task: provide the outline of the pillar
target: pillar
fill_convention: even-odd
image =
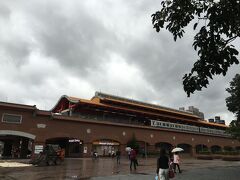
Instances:
[[[83,144],[83,157],[91,157],[92,155],[92,143],[87,142]]]

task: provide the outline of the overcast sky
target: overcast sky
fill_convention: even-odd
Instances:
[[[229,122],[235,117],[226,108],[225,98],[229,95],[225,90],[236,73],[239,73],[240,66],[235,66],[230,69],[226,77],[215,77],[208,88],[187,98],[182,86],[182,78],[184,74],[189,72],[196,58],[196,52],[192,49],[193,36],[192,27],[188,28],[184,38],[174,42],[171,33],[164,31],[158,33],[152,28],[151,19],[151,14],[160,9],[160,0],[79,0],[36,0],[32,1],[26,0],[8,0],[0,2],[0,101],[36,105],[40,109],[51,109],[62,95],[66,95],[89,99],[98,91],[174,108],[194,106],[200,109],[205,115],[205,119],[212,118],[217,115]]]

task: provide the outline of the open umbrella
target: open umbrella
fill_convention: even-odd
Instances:
[[[171,151],[172,153],[184,151],[184,149],[177,147],[175,148]]]
[[[131,147],[127,147],[124,149],[128,152],[131,151]]]

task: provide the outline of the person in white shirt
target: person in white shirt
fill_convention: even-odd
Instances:
[[[180,165],[180,158],[177,152],[176,152],[173,157],[174,157],[174,162],[173,160],[174,166],[174,171],[176,174],[176,165],[178,168],[179,173],[181,173],[180,167],[179,163]]]

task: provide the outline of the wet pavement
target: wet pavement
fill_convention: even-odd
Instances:
[[[138,159],[139,165],[136,171],[129,171],[129,162],[127,158],[123,158],[120,165],[117,164],[116,159],[108,158],[100,158],[96,160],[92,160],[91,158],[85,158],[83,159],[66,159],[61,165],[55,166],[49,166],[37,167],[33,166],[23,167],[0,167],[0,179],[3,180],[76,180],[80,179],[107,180],[119,180],[123,179],[136,180],[154,179],[156,168],[156,158]],[[183,172],[182,174],[177,174],[175,179],[194,180],[202,179],[217,180],[238,180],[240,176],[240,162],[234,162],[218,160],[201,160],[191,159],[183,159],[183,163],[181,165]],[[0,163],[2,162],[14,163],[14,160],[4,161],[0,159]],[[18,162],[27,163],[29,160],[18,160]]]

